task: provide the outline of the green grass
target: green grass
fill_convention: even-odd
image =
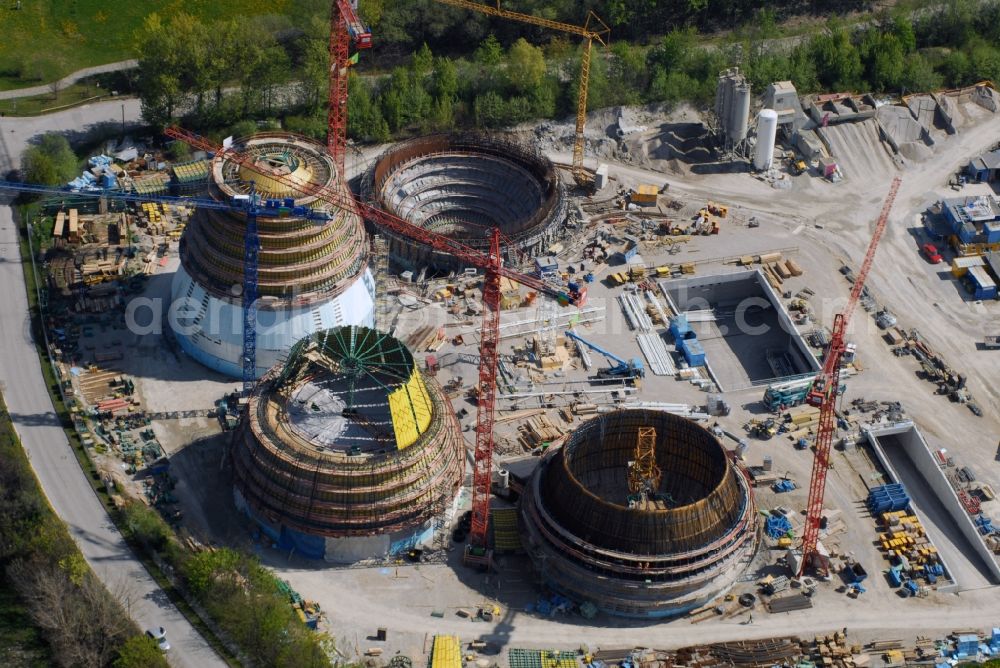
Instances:
[[[13,591],[5,587],[0,580],[0,665],[10,668],[43,668],[51,664],[49,653],[41,633],[33,624],[22,603]]]
[[[109,96],[109,92],[92,84],[79,83],[59,91],[56,97],[49,93],[31,97],[18,98],[6,100],[0,100],[0,113],[11,116],[33,116],[86,102],[97,101],[98,98]]]
[[[184,11],[207,21],[233,16],[285,15],[293,9],[293,0],[145,0],[131,2],[100,0],[22,0],[22,9],[15,11],[16,0],[0,0],[0,25],[3,29],[0,45],[0,91],[31,86],[55,80],[82,68],[133,58],[134,33],[147,15],[154,12],[167,16]]]

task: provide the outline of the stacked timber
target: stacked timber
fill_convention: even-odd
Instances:
[[[544,444],[550,444],[565,435],[564,430],[552,422],[548,415],[543,414],[531,417],[519,428],[519,440],[525,450],[529,451]]]

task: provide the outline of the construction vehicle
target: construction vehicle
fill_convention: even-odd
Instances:
[[[995,349],[1000,348],[1000,336],[985,336],[984,339],[984,347],[988,349]]]
[[[722,218],[726,218],[728,214],[728,207],[711,201],[708,201],[704,210],[710,214]]]
[[[837,399],[840,392],[840,374],[842,358],[846,348],[846,332],[872,266],[877,248],[887,226],[890,211],[902,180],[897,176],[893,181],[877,222],[864,260],[855,280],[847,304],[842,312],[836,315],[830,344],[822,368],[806,398],[807,403],[820,409],[820,416],[815,438],[815,455],[810,482],[807,510],[798,575],[803,576],[808,565],[822,574],[828,573],[828,558],[822,557],[817,548],[822,519],[826,480],[830,462],[830,454],[837,425],[836,408]]]
[[[495,2],[495,6],[480,4],[466,0],[436,0],[440,3],[483,13],[492,16],[517,21],[572,34],[583,37],[586,41],[582,54],[577,105],[575,136],[572,164],[572,173],[578,186],[592,189],[595,182],[594,176],[583,167],[583,155],[585,142],[584,135],[587,107],[587,98],[592,47],[594,40],[606,47],[610,29],[593,11],[589,11],[583,27],[551,20],[532,15],[501,9],[499,0]]]
[[[644,377],[644,366],[641,360],[637,358],[627,361],[595,344],[584,339],[571,330],[566,330],[566,335],[579,343],[604,356],[608,360],[610,365],[608,368],[599,370],[597,374],[598,378],[634,379]]]
[[[805,161],[801,160],[796,161],[792,160],[790,163],[789,167],[791,174],[796,176],[804,173],[809,169]]]
[[[769,440],[778,433],[779,425],[773,418],[768,418],[763,420],[755,419],[751,420],[745,427],[750,436],[756,438],[763,440]]]

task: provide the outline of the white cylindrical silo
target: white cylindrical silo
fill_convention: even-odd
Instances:
[[[732,105],[730,111],[730,138],[735,144],[741,141],[747,136],[751,98],[751,90],[749,84],[745,83],[735,87]]]
[[[764,109],[759,113],[757,128],[757,140],[753,164],[757,170],[764,171],[770,168],[772,163],[775,145],[777,128],[777,113],[770,109]]]

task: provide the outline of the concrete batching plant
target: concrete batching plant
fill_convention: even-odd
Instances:
[[[718,78],[714,110],[718,125],[719,131],[728,147],[734,148],[746,139],[748,132],[751,101],[751,86],[737,67],[722,71]]]

